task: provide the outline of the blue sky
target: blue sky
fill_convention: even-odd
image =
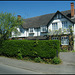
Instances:
[[[33,17],[47,14],[51,13],[55,13],[57,10],[61,11],[70,10],[71,8],[70,3],[73,2],[74,2],[75,5],[75,1],[0,1],[0,12],[3,12],[1,11],[11,13],[13,13],[11,14],[15,13],[15,16],[20,15],[24,18],[27,19],[25,18],[29,18]],[[75,9],[75,6],[74,7]]]

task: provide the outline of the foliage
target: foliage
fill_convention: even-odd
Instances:
[[[68,46],[66,47],[63,46],[63,48],[62,46],[60,52],[68,52]]]
[[[20,59],[22,59],[22,55],[21,50],[18,50],[17,58]]]
[[[58,57],[54,57],[51,62],[53,63],[51,64],[57,64],[61,63],[61,61]]]
[[[74,39],[73,32],[72,25],[69,26],[70,31],[69,40],[70,41],[69,44],[69,49],[72,50],[73,50],[74,43]]]
[[[67,52],[69,51],[65,49],[61,49],[63,50],[60,50],[60,52]]]
[[[0,50],[0,53],[6,56],[15,57],[17,56],[17,53],[20,48],[20,52],[21,51],[23,57],[29,56],[30,57],[38,57],[38,56],[42,58],[54,58],[57,54],[56,50],[57,51],[58,49],[58,53],[59,55],[60,46],[60,42],[57,40],[38,40],[38,44],[35,46],[34,46],[36,41],[34,40],[7,40],[3,42]]]
[[[36,57],[34,60],[34,61],[40,63],[38,62],[42,62],[42,59],[40,57]]]
[[[75,52],[75,50],[72,50],[72,52]]]
[[[17,27],[23,23],[22,20],[21,20],[18,18],[14,16],[14,13],[13,15],[10,13],[5,13],[1,12],[0,15],[0,39],[3,40],[1,39],[5,40],[9,38],[10,36],[11,38],[11,33],[12,31],[16,32],[17,35],[18,31],[16,28]]]
[[[50,59],[43,58],[43,61],[47,62],[45,63],[50,63],[52,59],[48,58]]]

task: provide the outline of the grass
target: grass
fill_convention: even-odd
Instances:
[[[75,52],[75,50],[70,51],[73,52]]]

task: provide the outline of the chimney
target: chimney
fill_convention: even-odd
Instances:
[[[72,1],[71,6],[71,17],[74,17],[74,3]]]
[[[20,19],[21,19],[21,16],[20,15],[16,16]]]

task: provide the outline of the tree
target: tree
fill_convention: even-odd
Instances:
[[[16,28],[21,25],[22,25],[23,22],[22,19],[15,17],[13,13],[13,15],[10,13],[5,13],[1,12],[0,15],[0,40],[3,40],[1,39],[5,40],[9,38],[10,36],[11,38],[11,35],[12,31],[16,32],[17,35],[18,31]]]

